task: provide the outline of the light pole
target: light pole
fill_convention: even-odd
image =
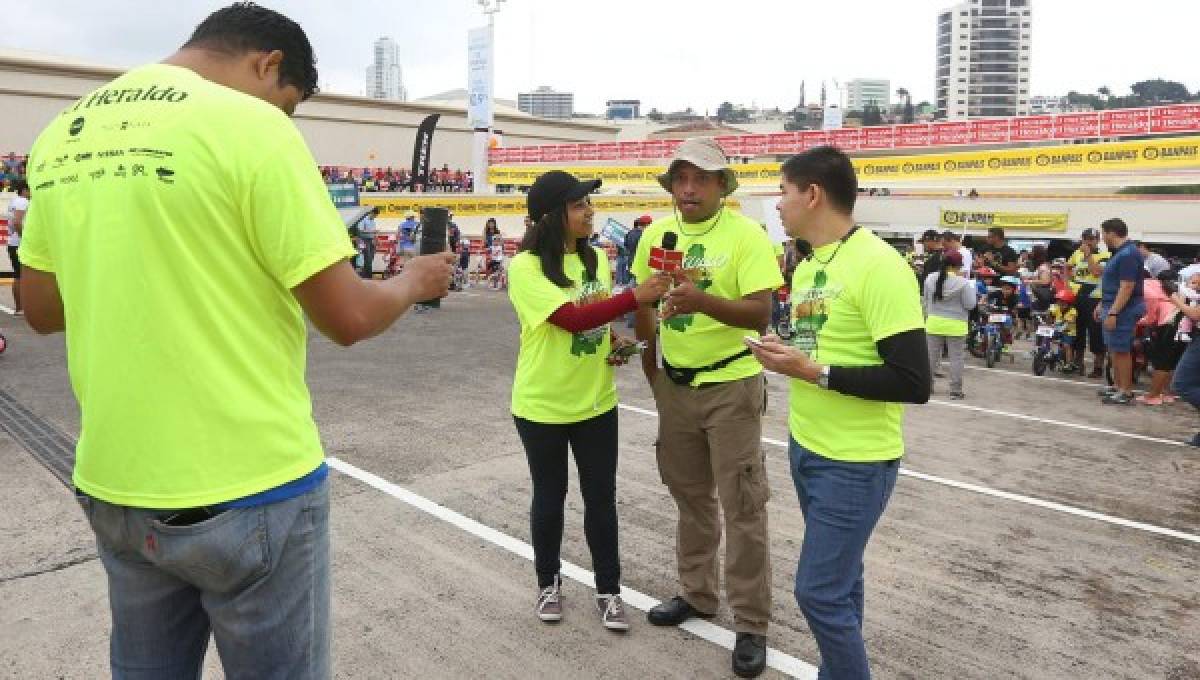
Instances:
[[[469,95],[468,118],[474,130],[473,137],[472,170],[474,193],[491,192],[491,187],[487,181],[488,153],[494,121],[494,36],[495,16],[500,10],[505,0],[476,0],[481,10],[488,18],[487,28],[473,30],[469,39],[468,91]]]

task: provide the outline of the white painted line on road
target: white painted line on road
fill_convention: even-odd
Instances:
[[[927,403],[941,406],[955,408],[1023,420],[1064,427],[1101,434],[1110,435],[1184,448],[1191,447],[1185,441],[1167,439],[1074,423],[987,408],[956,402],[950,402],[932,399]],[[790,377],[771,371],[764,371],[772,375],[790,380]]]
[[[901,466],[899,474],[968,491],[1078,516],[1200,544],[1200,535],[1192,534],[1172,529],[1126,519],[1014,493],[926,474]],[[619,403],[619,408],[644,415],[657,418],[655,411]],[[790,445],[786,442],[770,438],[762,437],[763,442],[785,449]]]
[[[1117,436],[1160,444],[1164,444],[1179,447],[1190,447],[1186,442],[1160,438],[1079,424],[996,410],[959,403],[930,400],[930,404],[978,412],[1070,428],[1102,434]]]
[[[336,458],[326,458],[327,464],[342,473],[469,533],[530,561],[534,559],[532,545],[514,538],[341,460]],[[702,639],[732,651],[737,640],[734,632],[703,620],[693,619],[678,627]],[[788,675],[806,680],[816,680],[817,667],[772,648],[768,648],[767,661],[768,666]],[[645,612],[660,603],[658,599],[622,585],[622,599],[630,606]],[[562,574],[591,589],[595,582],[594,573],[564,560]]]
[[[1047,376],[1040,376],[1030,373],[1025,373],[1017,371],[992,368],[980,366],[964,365],[964,368],[983,372],[998,373],[1033,379],[1040,381],[1049,381],[1085,387],[1097,388],[1100,384],[1081,380],[1077,380]]]
[[[1038,499],[967,483],[926,474],[906,469],[902,467],[900,473],[919,479],[994,497],[1015,501],[1043,508],[1148,532],[1171,537],[1194,543],[1200,543],[1200,535],[1197,535],[1082,509],[1076,508],[1055,502]]]

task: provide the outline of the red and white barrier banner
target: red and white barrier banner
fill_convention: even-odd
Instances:
[[[755,156],[798,153],[817,146],[832,144],[846,151],[905,150],[934,147],[1122,137],[1152,134],[1175,134],[1200,131],[1200,104],[1174,105],[1092,112],[935,122],[839,129],[827,131],[804,131],[717,137],[717,141],[729,156]],[[645,141],[606,142],[495,148],[489,150],[489,164],[530,163],[567,163],[589,161],[663,160],[670,157],[681,140],[649,140]]]

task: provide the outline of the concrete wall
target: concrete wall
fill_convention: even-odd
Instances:
[[[319,164],[336,165],[409,167],[417,127],[428,114],[438,113],[442,115],[434,139],[432,163],[463,169],[470,168],[473,131],[468,128],[464,109],[439,105],[388,102],[333,94],[320,94],[300,106],[294,120],[310,145]],[[3,123],[0,127],[0,153],[27,151],[42,128],[58,113],[81,96],[118,76],[122,70],[54,57],[0,50],[0,109],[3,113]],[[617,127],[589,122],[555,121],[500,113],[496,117],[495,127],[503,132],[505,145],[522,145],[615,140]]]

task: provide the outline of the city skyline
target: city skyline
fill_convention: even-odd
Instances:
[[[801,7],[760,0],[744,0],[734,13],[723,3],[697,1],[686,6],[613,0],[603,10],[580,16],[578,7],[541,0],[508,0],[496,18],[496,97],[511,100],[544,84],[574,94],[576,111],[602,115],[609,99],[640,99],[642,112],[684,110],[714,114],[721,102],[788,110],[799,102],[801,80],[807,82],[808,103],[815,101],[822,81],[880,78],[911,92],[914,103],[935,101],[936,16],[954,2],[946,0],[913,0],[904,3],[860,2],[853,6],[828,4]],[[487,23],[473,1],[407,0],[401,12],[392,1],[364,0],[345,6],[292,2],[266,3],[296,19],[309,34],[317,54],[323,88],[330,92],[365,96],[363,66],[372,62],[372,42],[382,34],[395,38],[410,100],[466,86],[466,30]],[[1030,95],[1062,96],[1072,89],[1088,94],[1106,86],[1116,95],[1126,93],[1132,82],[1157,77],[1180,81],[1193,91],[1200,88],[1187,41],[1149,39],[1162,32],[1162,16],[1182,25],[1200,17],[1200,6],[1181,0],[1146,0],[1136,13],[1079,12],[1080,3],[1044,2],[1037,4],[1037,30],[1033,33]],[[164,58],[176,49],[205,15],[228,2],[184,0],[165,6],[115,0],[102,6],[75,0],[50,0],[37,4],[8,7],[7,20],[23,30],[5,33],[0,46],[43,52],[91,62],[127,67]],[[1130,41],[1149,40],[1150,49],[1132,49]],[[137,26],[133,31],[126,17],[136,6]]]

